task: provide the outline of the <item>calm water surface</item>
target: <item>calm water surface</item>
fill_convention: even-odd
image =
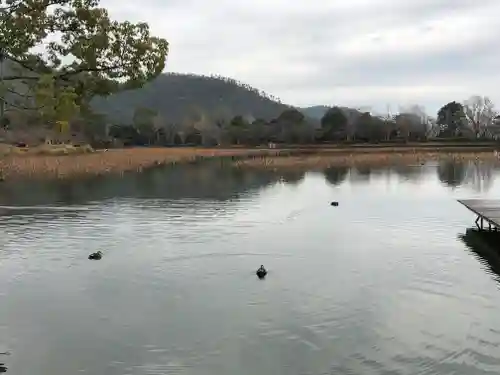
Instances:
[[[0,362],[8,374],[67,375],[83,373],[96,375],[157,374],[231,375],[362,374],[500,374],[500,318],[499,257],[475,247],[464,235],[475,217],[455,201],[459,198],[500,197],[500,184],[494,180],[500,172],[487,166],[447,164],[401,167],[384,170],[331,169],[321,173],[240,172],[208,165],[152,171],[142,175],[77,184],[4,186],[0,192],[0,348]],[[270,270],[267,279],[259,282],[253,271],[262,263]],[[101,261],[87,261],[88,254],[102,249],[104,256]],[[340,202],[338,208],[328,205],[333,199]]]

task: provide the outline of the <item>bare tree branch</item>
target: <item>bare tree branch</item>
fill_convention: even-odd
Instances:
[[[487,132],[493,123],[497,113],[491,100],[487,97],[483,97],[476,95],[471,97],[464,102],[464,112],[467,120],[472,129],[477,137]]]

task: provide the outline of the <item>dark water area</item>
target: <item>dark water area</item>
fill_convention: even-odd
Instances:
[[[495,248],[499,238],[485,238],[472,229],[475,217],[455,200],[462,198],[500,198],[500,171],[489,165],[468,162],[384,168],[331,168],[323,172],[237,170],[208,164],[154,170],[121,178],[107,177],[80,183],[44,183],[2,184],[0,190],[0,373],[50,375],[90,374],[94,375],[159,374],[230,375],[361,374],[500,374],[500,252]],[[257,279],[254,271],[263,263],[270,272],[264,280]],[[88,261],[88,254],[101,250],[104,255],[101,261]],[[330,201],[339,201],[339,207],[331,207]]]

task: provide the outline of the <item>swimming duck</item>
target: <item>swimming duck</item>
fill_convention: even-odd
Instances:
[[[265,277],[267,275],[267,271],[262,264],[259,269],[256,271],[256,275],[261,279]]]
[[[332,203],[331,201],[331,206],[337,207],[339,204],[337,201],[333,201]]]
[[[99,260],[101,259],[103,254],[101,253],[103,252],[100,251],[93,253],[88,256],[88,259],[93,260]]]

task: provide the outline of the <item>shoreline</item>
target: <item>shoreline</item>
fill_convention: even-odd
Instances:
[[[0,158],[0,180],[5,181],[15,179],[67,179],[115,174],[119,175],[130,172],[139,172],[150,168],[169,165],[197,163],[207,160],[216,160],[227,161],[230,166],[240,168],[326,168],[332,166],[348,166],[360,164],[386,164],[419,163],[432,160],[472,160],[500,162],[494,152],[496,145],[447,145],[443,147],[435,145],[424,144],[423,146],[416,145],[375,147],[371,145],[364,147],[358,145],[347,147],[313,147],[273,149],[263,148],[189,148],[185,147],[175,148],[135,148],[100,150],[94,152],[64,155],[22,155],[12,154]]]
[[[461,163],[472,162],[494,164],[500,165],[500,159],[491,152],[434,152],[422,151],[413,153],[362,153],[329,155],[325,154],[309,155],[300,155],[285,157],[269,157],[262,159],[252,159],[238,160],[232,163],[235,168],[248,169],[298,170],[321,171],[330,168],[336,168],[367,167],[380,168],[396,166],[419,166],[429,162],[448,162]]]

